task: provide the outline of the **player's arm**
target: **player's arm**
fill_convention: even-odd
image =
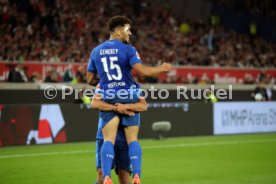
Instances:
[[[141,97],[140,99],[139,97],[139,102],[135,103],[127,104],[122,104],[118,103],[114,105],[116,105],[116,109],[118,112],[122,112],[128,110],[126,111],[138,112],[142,112],[147,111],[148,104],[147,103],[145,99],[146,98]]]
[[[120,111],[117,111],[117,106],[115,105],[110,104],[103,101],[102,102],[101,95],[99,94],[95,94],[92,99],[91,105],[92,109],[97,109],[103,111],[114,111],[124,114],[128,115],[129,116],[133,116],[135,115],[134,112],[130,111],[126,109],[123,110],[119,112]]]
[[[87,71],[87,83],[92,86],[96,86],[98,84],[99,80],[99,79],[96,73],[91,72]]]
[[[126,106],[129,111],[138,112],[143,112],[147,111],[148,105],[145,99],[146,98],[141,97],[140,99],[139,97],[139,102],[136,103],[126,104],[123,105],[127,105]]]
[[[160,66],[154,67],[144,65],[140,63],[136,63],[138,64],[133,65],[133,69],[139,74],[137,75],[144,76],[154,76],[152,77],[156,76],[161,73],[165,73],[171,71],[172,69],[172,65],[168,63],[164,63]]]
[[[170,72],[172,69],[172,65],[168,63],[164,63],[160,66],[154,67],[143,65],[142,61],[137,51],[134,47],[129,47],[128,54],[129,52],[129,62],[133,70],[135,70],[138,74],[140,76],[147,76],[152,77],[156,76],[161,73],[168,72]]]
[[[97,74],[97,70],[94,59],[95,58],[95,54],[93,53],[96,53],[92,51],[90,57],[90,58],[87,65],[87,82],[89,85],[96,86],[98,84],[99,80],[99,78]]]
[[[102,102],[101,95],[99,94],[95,94],[92,99],[91,105],[92,109],[96,109],[104,111],[114,111],[116,110],[116,106],[105,102],[103,100]]]

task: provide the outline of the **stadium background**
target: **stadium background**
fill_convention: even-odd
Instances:
[[[276,68],[276,3],[272,0],[257,1],[191,0],[129,0],[113,1],[75,0],[69,1],[47,0],[42,1],[30,0],[5,0],[0,2],[1,27],[0,38],[1,42],[0,49],[0,169],[1,173],[0,184],[21,183],[92,183],[95,178],[94,167],[94,143],[97,126],[97,111],[93,111],[80,94],[75,98],[74,94],[62,99],[62,86],[71,86],[76,89],[91,89],[86,83],[86,66],[91,50],[98,44],[107,39],[108,34],[105,25],[110,16],[121,14],[131,18],[134,25],[132,42],[139,52],[144,63],[153,66],[166,62],[172,63],[175,67],[174,71],[156,78],[142,78],[134,75],[135,80],[148,90],[152,84],[159,89],[168,89],[170,93],[169,99],[159,99],[147,98],[149,105],[148,111],[143,113],[140,135],[144,148],[143,176],[146,183],[276,183],[275,139],[276,125],[276,94],[275,90]],[[189,97],[192,90],[209,89],[213,84],[216,90],[233,88],[233,98],[212,103],[209,99],[177,99],[176,86],[187,86]],[[152,130],[152,123],[158,121],[170,121],[172,126],[170,131],[163,133],[165,140],[157,141],[157,133]],[[53,99],[47,99],[44,95],[44,90],[50,86],[57,88],[57,96]],[[260,102],[255,96],[257,87],[262,88],[263,96]],[[48,144],[42,146],[35,144]]]

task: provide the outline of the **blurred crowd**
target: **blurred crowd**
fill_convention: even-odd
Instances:
[[[276,6],[276,1],[274,0],[232,0],[210,0],[210,1],[233,8],[234,8],[240,11],[246,11],[252,13],[253,15],[262,16],[266,17],[270,19],[276,20],[276,14],[275,10]]]
[[[84,65],[80,65],[75,69],[74,70],[71,64],[70,64],[66,67],[64,71],[59,70],[57,66],[53,65],[48,67],[45,77],[43,78],[42,74],[38,72],[33,72],[29,77],[28,72],[28,67],[19,64],[17,65],[8,65],[9,67],[9,71],[7,75],[7,82],[33,82],[37,83],[44,82],[53,83],[62,82],[76,84],[82,83],[86,83],[87,82],[86,75],[86,69]]]
[[[253,37],[225,31],[219,24],[212,24],[203,20],[192,21],[175,16],[166,0],[115,0],[117,1],[103,0],[99,1],[91,0],[2,0],[0,11],[1,20],[0,27],[0,40],[2,44],[0,46],[0,59],[8,62],[17,61],[21,62],[28,61],[35,61],[55,63],[58,62],[71,62],[85,63],[89,60],[91,49],[108,38],[108,34],[106,24],[108,19],[112,16],[120,14],[131,18],[133,22],[133,33],[132,42],[139,52],[144,63],[151,65],[156,65],[166,61],[176,66],[181,65],[210,66],[218,67],[223,66],[231,66],[244,68],[257,67],[276,67],[276,46],[263,40],[257,36]],[[219,2],[224,3],[227,1],[220,1]]]

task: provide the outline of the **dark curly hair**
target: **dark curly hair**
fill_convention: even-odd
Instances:
[[[131,21],[131,20],[123,16],[117,15],[118,16],[113,16],[113,17],[109,19],[108,26],[110,32],[113,32],[114,31],[116,27],[123,26],[126,24],[130,24],[130,26],[132,22]]]

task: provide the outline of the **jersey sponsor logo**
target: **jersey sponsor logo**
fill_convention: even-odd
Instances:
[[[109,84],[108,83],[108,88],[118,87],[118,86],[122,87],[126,85],[126,83],[124,82],[113,82]]]

